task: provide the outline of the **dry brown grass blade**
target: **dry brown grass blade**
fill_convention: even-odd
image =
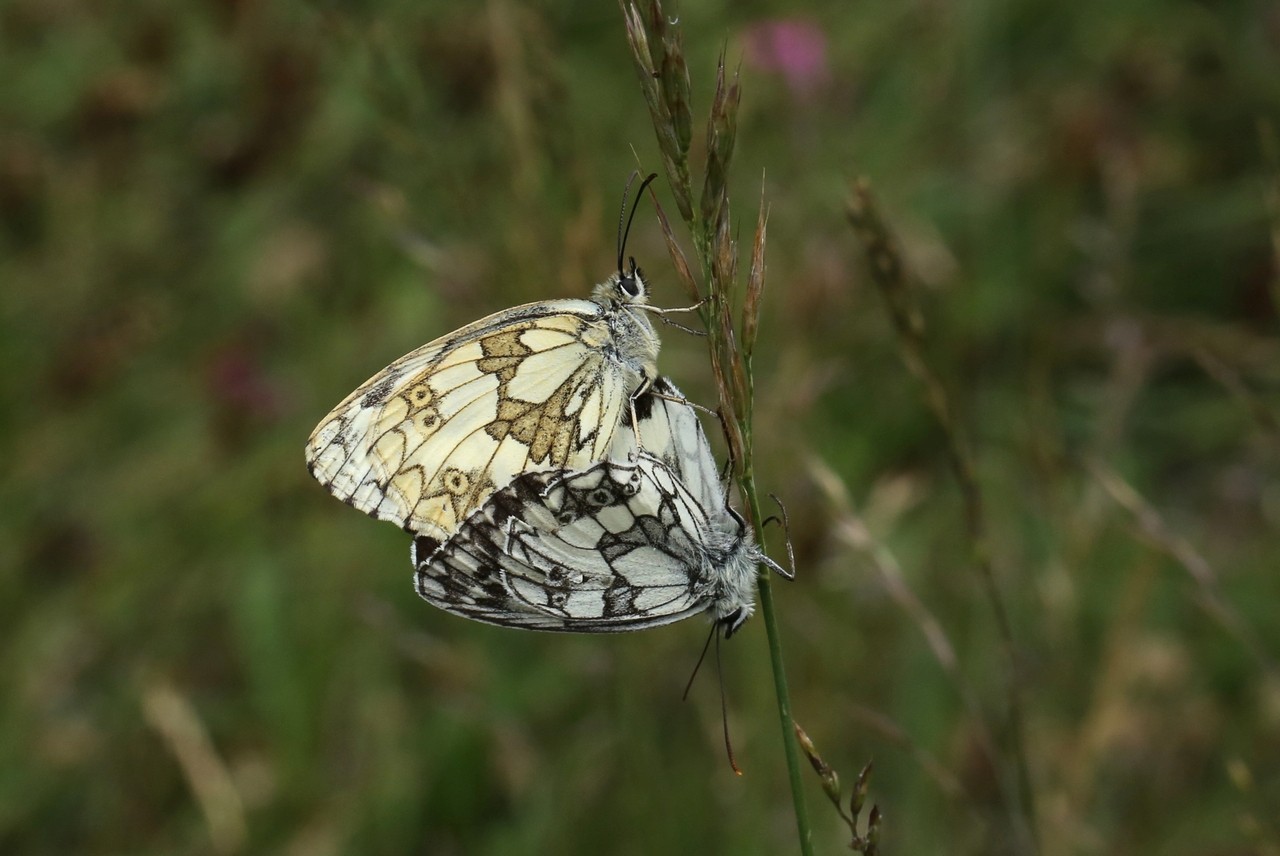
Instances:
[[[688,203],[693,194],[686,155],[691,134],[688,75],[677,25],[667,21],[657,0],[649,0],[649,34],[641,34],[645,23],[633,6],[623,8],[629,40],[671,188],[689,230],[707,301],[701,315],[706,323],[708,348],[719,399],[718,413],[728,444],[730,460],[756,543],[765,546],[751,456],[752,392],[750,368],[737,340],[732,309],[736,304],[737,249],[731,233],[727,173],[732,156],[741,91],[736,74],[731,85],[725,84],[723,54],[718,65],[716,93],[707,122],[708,152],[702,199],[696,216]],[[779,626],[767,571],[758,577],[758,612],[765,628],[799,848],[805,856],[813,853],[812,832],[808,817],[799,754],[792,731],[793,721]],[[677,271],[686,288],[699,292],[686,260],[676,244],[666,217],[662,217],[664,234]],[[758,298],[751,308],[758,314]]]
[[[735,402],[732,384],[729,378],[731,369],[726,366],[726,360],[720,349],[713,344],[709,351],[712,364],[712,372],[716,385],[719,402],[717,410],[728,448],[732,473],[736,476],[740,476],[747,452],[743,435],[735,414]],[[722,318],[713,318],[712,326],[722,324]]]
[[[655,127],[664,123],[664,102],[659,96],[658,75],[654,65],[647,33],[639,12],[634,4],[627,4],[620,1],[619,5],[623,13],[626,33],[643,95],[651,114]]]
[[[662,55],[660,59],[655,58],[654,64],[658,71],[662,93],[671,121],[678,152],[681,160],[686,156],[691,142],[692,132],[691,87],[689,74],[683,51],[682,29],[676,24],[669,25],[659,0],[653,0],[650,7],[650,32],[662,40]],[[691,218],[691,212],[686,218]]]
[[[915,338],[923,337],[925,332],[924,319],[912,289],[908,287],[900,253],[874,202],[868,180],[860,177],[855,181],[847,203],[846,214],[864,248],[872,277],[886,298],[892,319],[899,329]]]
[[[908,585],[896,558],[887,548],[872,537],[864,521],[854,508],[846,487],[833,470],[818,458],[810,458],[807,467],[810,478],[830,505],[834,534],[848,547],[867,557],[879,575],[886,592],[919,629],[939,666],[952,683],[965,707],[977,735],[979,745],[990,765],[998,768],[999,753],[974,689],[962,673],[956,652],[941,623]]]
[[[679,280],[695,303],[701,302],[703,298],[698,289],[697,283],[689,266],[687,259],[679,245],[671,228],[670,223],[651,186],[649,190],[659,221],[666,246]],[[707,316],[705,312],[700,311],[705,321]]]
[[[676,118],[672,115],[669,104],[680,103],[678,73],[671,70],[664,76],[662,70],[665,65],[685,66],[679,37],[665,40],[646,31],[645,20],[635,5],[620,2],[627,36],[637,74],[655,133],[668,182],[685,222],[691,224],[693,215],[689,192],[689,180],[687,162],[688,140],[682,143]],[[665,26],[660,7],[656,3],[651,6]],[[666,91],[668,81],[678,88],[675,93]],[[680,110],[688,110],[687,99]],[[667,53],[674,50],[680,53],[673,56]]]
[[[714,285],[713,291],[725,304],[731,304],[736,297],[737,259],[737,242],[732,239],[731,206],[725,198],[717,209],[719,219],[716,223],[712,246],[711,278]]]
[[[847,813],[844,806],[844,794],[838,773],[819,753],[813,741],[799,723],[793,721],[792,725],[797,742],[819,778],[824,793],[850,831],[849,849],[867,856],[877,856],[880,836],[881,815],[877,805],[872,806],[864,832],[859,833],[859,820],[869,789],[873,763],[867,762],[856,779],[849,800],[849,807]]]
[[[189,701],[166,683],[156,683],[146,688],[142,695],[143,712],[148,724],[157,732],[176,759],[204,817],[214,852],[221,854],[231,854],[243,850],[247,839],[247,826],[243,803],[229,771],[214,747],[207,730]]]
[[[1275,672],[1274,662],[1248,623],[1220,593],[1217,574],[1204,556],[1184,537],[1173,530],[1154,507],[1129,483],[1102,461],[1090,458],[1084,462],[1089,473],[1115,503],[1132,514],[1139,529],[1150,542],[1175,561],[1187,572],[1197,587],[1198,602],[1210,617],[1246,648],[1266,671]]]
[[[718,59],[716,85],[707,125],[706,144],[707,151],[704,179],[700,205],[701,221],[710,239],[710,230],[718,226],[722,219],[721,207],[727,200],[727,181],[736,138],[737,117],[741,96],[739,76],[736,71],[731,82],[725,79],[725,60],[723,52]]]
[[[751,361],[758,332],[758,323],[765,278],[765,252],[768,210],[764,190],[764,184],[762,175],[760,207],[752,247],[752,253],[742,314],[742,331],[741,342],[744,356],[747,361]]]

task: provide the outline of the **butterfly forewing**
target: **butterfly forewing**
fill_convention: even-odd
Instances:
[[[652,377],[658,342],[650,324],[631,304],[600,298],[593,300],[560,300],[526,305],[497,313],[418,349],[393,363],[353,392],[321,421],[307,444],[307,462],[314,476],[334,495],[366,513],[438,540],[448,539],[474,510],[518,475],[531,472],[578,470],[605,458],[630,397]]]

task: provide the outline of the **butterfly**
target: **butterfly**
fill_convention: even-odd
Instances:
[[[552,631],[616,632],[655,627],[708,611],[728,638],[753,614],[756,573],[761,564],[791,576],[757,547],[742,517],[727,504],[712,453],[696,413],[671,382],[659,377],[650,391],[636,400],[635,421],[626,421],[615,437],[610,458],[579,470],[527,473],[492,495],[451,538],[443,542],[419,534],[411,549],[417,591],[425,600],[449,612],[491,624]]]
[[[418,348],[371,377],[323,418],[310,436],[305,451],[309,472],[334,496],[378,519],[392,521],[408,531],[444,541],[495,492],[519,475],[540,471],[576,471],[606,458],[625,412],[657,377],[658,336],[646,312],[665,312],[648,305],[649,287],[633,257],[626,271],[622,261],[626,235],[619,218],[618,271],[595,288],[590,299],[561,299],[528,304],[500,311]]]

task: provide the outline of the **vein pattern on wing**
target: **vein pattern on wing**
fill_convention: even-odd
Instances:
[[[476,510],[453,537],[443,542],[424,536],[415,537],[412,553],[418,594],[444,610],[489,623],[535,629],[592,632],[624,631],[665,624],[709,610],[730,634],[751,614],[756,570],[760,562],[770,563],[756,547],[741,518],[727,506],[712,454],[695,412],[668,381],[658,378],[654,392],[635,399],[638,433],[628,420],[618,429],[608,460],[578,471],[545,472],[522,475]]]
[[[523,475],[471,518],[464,530],[436,551],[428,571],[419,556],[434,546],[424,537],[415,541],[419,594],[439,607],[482,621],[510,626],[569,631],[626,631],[673,622],[705,610],[709,580],[688,562],[697,553],[693,541],[707,532],[707,518],[689,492],[663,478],[658,460],[643,453],[634,463],[603,463],[567,477],[544,474]]]
[[[336,496],[379,519],[392,520],[408,530],[448,538],[471,512],[519,473],[580,468],[604,458],[630,394],[643,382],[639,372],[620,361],[610,313],[632,313],[594,301],[562,300],[519,307],[488,317],[406,355],[353,392],[320,423],[307,445],[307,459],[313,474]]]

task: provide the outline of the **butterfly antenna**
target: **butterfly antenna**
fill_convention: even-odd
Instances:
[[[673,327],[687,334],[700,337],[708,336],[706,332],[697,330],[678,323],[671,320],[664,315],[659,315],[660,319],[664,325]]]
[[[721,657],[720,652],[720,636],[716,633],[716,651],[717,673],[721,699],[722,723],[726,751],[730,765],[736,775],[742,776],[743,772],[737,765],[731,742],[727,714],[727,706]]]
[[[626,215],[630,188],[639,171],[633,170],[624,189],[619,219],[617,254],[617,267],[619,275],[622,276],[626,242],[638,206],[633,206],[629,219]],[[638,202],[646,187],[657,177],[657,173],[651,173],[642,181],[635,198]],[[634,270],[634,260],[632,264]]]
[[[769,495],[779,507],[781,518],[773,514],[761,523],[761,529],[771,523],[779,523],[783,527],[790,570],[789,574],[771,560],[767,563],[788,580],[794,580],[796,573],[796,566],[793,545],[787,512],[784,504],[776,494],[770,493]]]
[[[638,174],[639,170],[633,170],[630,174],[626,183],[621,201],[617,237],[617,267],[620,277],[623,272],[623,259],[625,246],[624,241],[624,224],[628,202],[630,198],[630,188]]]
[[[682,701],[686,701],[692,686],[692,684],[698,673],[712,641],[712,637],[715,637],[718,627],[718,623],[713,623],[709,634],[699,657],[682,695]]]

